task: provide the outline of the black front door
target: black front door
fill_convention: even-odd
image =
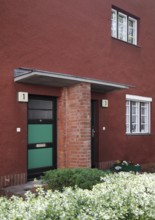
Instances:
[[[48,170],[51,169],[56,168],[56,100],[53,98],[41,96],[31,96],[29,97],[28,108],[28,179],[31,179],[35,177],[39,177],[43,172]]]
[[[95,144],[96,128],[95,123],[96,119],[95,114],[95,103],[96,103],[95,101],[91,101],[91,166],[92,168],[96,167],[95,160]]]

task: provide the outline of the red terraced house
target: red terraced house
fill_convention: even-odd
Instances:
[[[68,0],[64,1],[58,0],[21,0],[0,0],[0,25],[1,29],[0,40],[0,116],[0,187],[23,183],[30,179],[37,177],[45,170],[75,167],[96,167],[100,169],[107,169],[114,160],[126,160],[141,164],[145,169],[155,164],[155,50],[155,0],[132,0],[128,1],[120,0]]]

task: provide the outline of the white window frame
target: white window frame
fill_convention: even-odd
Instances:
[[[112,37],[116,38],[123,41],[127,42],[134,45],[137,45],[137,19],[134,18],[117,10],[112,8],[112,15],[113,15],[114,13],[115,19],[113,19],[113,16],[111,16],[111,33]],[[119,16],[120,16],[124,17],[125,21],[124,25],[124,29],[123,38],[121,36],[120,31]],[[133,26],[133,42],[130,42],[129,37],[130,37],[129,32],[129,21],[132,21],[134,25]]]
[[[151,128],[151,106],[152,98],[148,97],[139,96],[131,95],[126,95],[126,134],[150,134]],[[142,125],[145,128],[143,129],[142,130]],[[143,113],[142,111],[143,108]],[[143,117],[143,121],[142,119]],[[142,106],[143,105],[145,106]],[[132,121],[133,120],[135,121]]]

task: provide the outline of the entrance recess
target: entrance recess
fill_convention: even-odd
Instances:
[[[53,98],[46,97],[42,96],[31,96],[29,97],[28,108],[28,179],[31,179],[35,177],[39,177],[43,172],[51,169],[56,168],[56,100]]]

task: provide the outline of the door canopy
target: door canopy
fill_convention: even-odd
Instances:
[[[104,81],[102,80],[98,80],[91,78],[80,77],[72,75],[59,73],[44,71],[31,69],[25,68],[18,68],[14,70],[14,81],[18,83],[24,83],[42,85],[56,87],[67,87],[75,85],[81,83],[87,83],[91,84],[91,90],[97,92],[108,92],[116,90],[125,89],[127,89],[132,86],[117,83]]]

